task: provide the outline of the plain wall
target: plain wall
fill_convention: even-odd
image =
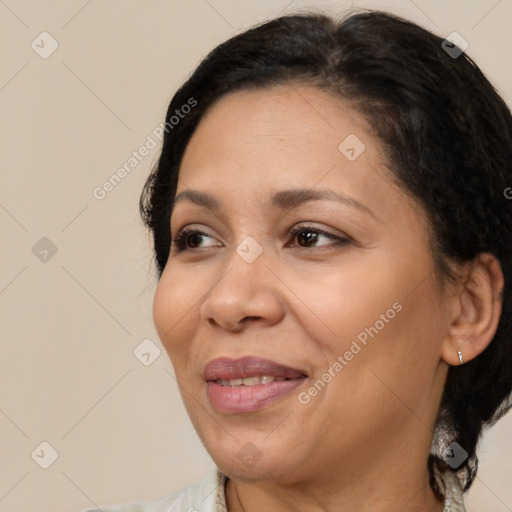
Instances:
[[[228,37],[281,12],[294,12],[308,6],[342,12],[352,6],[375,7],[402,15],[445,37],[456,30],[470,43],[467,51],[504,95],[512,98],[512,3],[504,1],[425,1],[309,2],[282,0],[133,0],[25,1],[8,0],[0,3],[0,32],[2,40],[0,67],[0,228],[2,236],[0,275],[0,511],[75,512],[84,508],[160,497],[201,478],[213,465],[191,426],[179,396],[171,365],[156,336],[151,313],[155,282],[151,243],[138,216],[138,199],[143,183],[159,153],[160,145],[150,150],[102,200],[93,195],[150,137],[163,119],[172,94],[210,49]],[[512,509],[512,489],[508,470],[512,456],[511,415],[487,432],[481,444],[479,475],[466,501],[469,512],[504,512]],[[137,346],[148,337],[163,352],[147,367],[133,354]],[[50,460],[52,450],[41,442],[48,442],[59,455],[47,470],[39,466]],[[49,57],[42,58],[51,48],[52,40],[41,32],[48,32],[59,46]]]

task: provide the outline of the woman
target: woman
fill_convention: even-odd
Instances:
[[[156,501],[102,509],[110,511],[397,511],[465,511],[462,495],[472,484],[477,470],[476,445],[483,428],[505,414],[512,381],[511,312],[511,204],[505,192],[512,184],[512,118],[505,104],[474,63],[456,47],[412,23],[382,12],[365,12],[338,21],[316,14],[281,17],[236,36],[213,50],[171,100],[166,119],[167,130],[160,159],[141,196],[141,214],[152,232],[159,279],[154,301],[154,324],[173,364],[184,403],[197,432],[217,466],[202,482]]]

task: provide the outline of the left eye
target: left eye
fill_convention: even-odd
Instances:
[[[336,245],[341,245],[348,243],[348,239],[336,236],[336,235],[326,232],[317,228],[309,227],[296,227],[289,232],[297,239],[299,247],[307,248],[326,245],[331,245],[328,243],[319,244],[318,241],[322,239],[326,239]]]

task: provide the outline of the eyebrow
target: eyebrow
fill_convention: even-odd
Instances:
[[[306,202],[317,200],[333,200],[358,209],[376,218],[374,213],[365,205],[356,199],[329,189],[317,190],[299,188],[279,191],[273,194],[266,202],[266,206],[281,209],[281,210],[295,208]],[[205,207],[213,211],[217,211],[221,210],[221,204],[218,199],[211,195],[206,193],[194,190],[186,190],[175,196],[174,205],[184,201],[189,201],[199,206]]]

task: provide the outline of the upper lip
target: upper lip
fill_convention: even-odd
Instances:
[[[244,356],[246,357],[236,358],[222,357],[211,360],[205,367],[202,374],[203,378],[207,381],[214,381],[218,379],[223,379],[227,380],[241,378],[266,375],[281,376],[288,378],[299,378],[307,375],[303,370],[295,368],[270,360],[254,356]]]

